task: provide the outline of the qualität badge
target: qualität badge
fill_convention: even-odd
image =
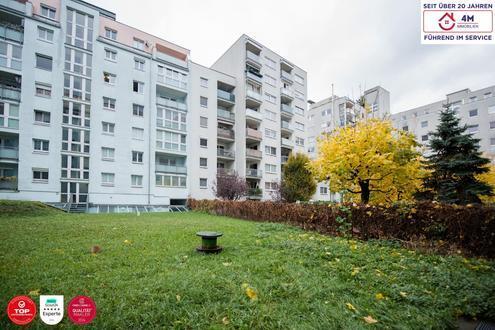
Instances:
[[[96,316],[96,305],[93,300],[89,297],[80,295],[81,296],[77,296],[70,301],[68,305],[68,315],[71,321],[76,324],[86,324],[91,323]]]

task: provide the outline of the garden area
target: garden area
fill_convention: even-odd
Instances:
[[[97,304],[97,315],[90,328],[277,328],[359,329],[364,328],[457,328],[459,318],[495,319],[495,263],[489,259],[467,257],[457,253],[439,254],[404,248],[394,240],[359,240],[353,237],[324,235],[284,223],[245,220],[205,213],[220,212],[211,206],[205,212],[137,214],[66,214],[34,203],[2,202],[0,218],[0,269],[0,305],[5,307],[9,299],[17,295],[28,295],[37,302],[40,294],[63,294],[66,301],[79,294],[89,295]],[[201,242],[195,233],[202,230],[220,231],[225,235],[218,240],[224,249],[220,254],[206,255],[194,251]],[[6,315],[2,313],[0,328],[14,328]],[[65,316],[61,327],[75,327]],[[37,317],[31,326],[42,327],[41,321]]]

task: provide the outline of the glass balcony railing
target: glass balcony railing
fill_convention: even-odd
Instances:
[[[246,94],[249,97],[256,100],[261,102],[262,101],[262,97],[260,93],[254,91],[249,89],[247,89]]]
[[[292,74],[287,72],[283,70],[281,70],[281,78],[283,78],[287,80],[291,81],[293,80],[292,75]]]
[[[17,178],[13,177],[0,177],[0,190],[16,190],[18,189],[18,185]]]
[[[234,139],[235,138],[235,134],[233,130],[230,129],[220,128],[221,127],[217,128],[217,135],[218,137],[222,137],[230,139]]]
[[[294,130],[292,129],[292,125],[288,122],[284,121],[281,121],[281,128],[288,130],[292,130],[290,131]]]
[[[13,100],[19,102],[20,102],[21,96],[21,91],[20,89],[7,86],[3,85],[0,85],[0,98],[5,99]]]
[[[262,152],[260,150],[248,148],[246,150],[246,155],[247,157],[256,158],[262,158]]]
[[[157,79],[158,82],[161,83],[174,87],[184,90],[187,90],[187,81],[185,81],[178,79],[173,78],[162,74],[158,74]]]
[[[292,107],[286,104],[282,104],[281,107],[281,111],[287,114],[293,115],[294,111]]]
[[[0,146],[0,158],[14,159],[18,159],[18,148],[16,147]]]
[[[3,25],[0,25],[0,38],[2,38],[20,43],[23,43],[23,32],[21,27],[18,28],[20,29],[15,29],[11,27]]]
[[[260,83],[262,83],[262,75],[254,72],[248,71],[246,71],[246,76],[251,79]]]
[[[256,63],[261,65],[261,61],[259,56],[249,51],[246,51],[246,58],[250,60],[255,62]]]
[[[256,130],[251,128],[246,128],[246,137],[258,140],[260,140],[262,139],[262,135],[261,131]]]
[[[217,116],[224,119],[231,121],[235,121],[235,114],[232,112],[222,109],[217,109]]]
[[[282,146],[289,147],[293,148],[293,144],[292,140],[285,138],[281,138],[281,142]]]
[[[184,123],[174,122],[167,120],[162,119],[164,118],[157,118],[156,122],[157,126],[157,127],[170,129],[174,130],[183,131],[185,132],[187,129],[187,125]]]
[[[281,95],[291,98],[295,97],[294,96],[294,92],[291,90],[287,88],[283,87],[282,86],[280,91]]]
[[[248,197],[253,198],[261,198],[263,194],[262,189],[258,188],[250,188],[248,191]]]
[[[5,127],[13,129],[19,129],[19,119],[17,118],[4,117],[0,117],[0,128]]]
[[[289,156],[286,156],[282,155],[281,158],[281,162],[284,163],[282,164],[287,163]]]
[[[229,101],[230,102],[235,102],[235,95],[232,93],[222,90],[217,90],[217,94],[218,98]]]
[[[252,169],[248,168],[247,170],[246,168],[246,176],[248,177],[252,177],[261,178],[262,176],[262,170],[256,169]]]
[[[168,107],[180,110],[187,111],[187,107],[186,103],[175,101],[162,97],[157,97],[157,104],[159,104]]]
[[[155,166],[155,170],[159,172],[175,173],[180,174],[187,174],[187,168],[184,166],[174,166],[168,165],[156,164]]]
[[[260,121],[261,121],[263,117],[261,113],[258,111],[248,108],[246,108],[246,116],[257,120]]]
[[[217,168],[217,175],[234,175],[234,171],[233,169],[221,168]]]
[[[234,152],[222,149],[218,148],[220,149],[217,149],[217,156],[228,158],[235,158]]]

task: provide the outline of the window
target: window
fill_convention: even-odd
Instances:
[[[134,187],[142,187],[143,185],[143,176],[141,175],[131,175],[131,186]]]
[[[424,128],[428,127],[428,121],[422,121],[421,123],[421,127]]]
[[[304,84],[304,78],[301,76],[297,74],[295,74],[294,77],[294,81],[302,85]]]
[[[157,106],[157,126],[160,127],[182,131],[186,131],[186,113],[169,109],[164,108]]]
[[[206,97],[200,96],[200,103],[201,107],[208,107],[208,98]]]
[[[326,187],[320,187],[320,194],[323,195],[327,195],[328,193],[328,188]]]
[[[113,123],[106,122],[102,122],[102,130],[104,134],[113,135],[114,135],[115,128],[115,124]]]
[[[91,51],[93,42],[93,26],[94,20],[93,16],[88,15],[71,9],[67,9],[66,37],[65,43]]]
[[[143,117],[144,115],[144,106],[136,104],[133,104],[133,114],[134,116]]]
[[[64,69],[68,71],[88,76],[91,76],[92,72],[92,55],[77,49],[72,49],[67,47],[65,48]]]
[[[200,86],[203,87],[208,87],[208,79],[201,77],[200,78]]]
[[[68,124],[78,126],[90,127],[90,104],[76,103],[78,102],[63,100],[63,124]]]
[[[265,118],[272,121],[276,121],[277,119],[277,114],[275,112],[267,110],[265,110],[264,113],[265,114]]]
[[[301,131],[304,131],[304,124],[299,122],[295,122],[295,128]]]
[[[473,102],[477,101],[477,96],[473,96],[469,98],[469,102]]]
[[[265,100],[271,103],[276,103],[276,98],[275,96],[268,93],[265,93]]]
[[[80,77],[67,74],[64,74],[64,96],[70,98],[79,99],[87,101],[91,101],[91,80]]]
[[[477,125],[471,125],[467,126],[468,130],[469,133],[473,134],[478,132],[479,130],[479,125],[475,124]]]
[[[408,126],[406,125],[407,126],[403,126],[402,129],[404,131],[408,131]]]
[[[34,114],[35,120],[36,123],[47,124],[51,123],[50,122],[50,112],[42,111],[38,110],[34,110]]]
[[[133,47],[140,50],[144,50],[145,45],[144,41],[140,40],[141,39],[134,38],[133,41]]]
[[[35,83],[35,95],[37,96],[49,98],[51,97],[51,85],[47,84],[37,83]]]
[[[112,61],[116,61],[117,52],[113,50],[107,49],[105,49],[105,58],[108,60]]]
[[[112,98],[107,97],[103,97],[103,108],[106,109],[111,110],[115,110],[116,104],[116,100]]]
[[[265,136],[271,138],[275,139],[277,135],[276,131],[274,130],[270,130],[272,129],[265,128]]]
[[[276,84],[277,80],[273,77],[269,75],[265,74],[264,76],[265,78],[265,82],[270,85],[274,87],[276,87]]]
[[[90,141],[90,132],[85,130],[69,127],[62,127],[62,151],[80,152],[89,153],[90,149],[89,143]]]
[[[135,69],[140,71],[144,71],[145,61],[141,59],[134,59],[134,67]]]
[[[300,100],[304,101],[304,94],[301,92],[297,90],[295,90],[294,94],[296,98],[300,99]]]
[[[490,124],[490,129],[495,129],[495,121],[491,121]]]
[[[117,75],[106,72],[103,72],[103,79],[104,83],[112,85],[115,85],[116,80],[116,76]]]
[[[277,188],[277,183],[275,182],[265,182],[265,189],[268,190],[276,190]]]
[[[200,178],[200,188],[207,188],[207,178]]]
[[[78,179],[82,178],[85,179],[89,179],[89,157],[79,156],[71,156],[63,154],[62,155],[61,177],[64,178]]]
[[[106,27],[105,30],[105,37],[110,39],[115,40],[117,39],[117,31],[114,30]]]
[[[48,182],[49,176],[49,170],[47,169],[37,169],[33,168],[32,171],[32,173],[33,181],[38,182]]]
[[[10,103],[6,103],[0,102],[0,128],[6,127],[14,129],[19,129],[19,105]],[[12,146],[8,137],[5,141],[5,146]],[[3,137],[0,137],[0,149],[4,145],[3,141]]]
[[[490,138],[490,144],[491,146],[495,146],[495,138],[491,137],[493,138]]]
[[[295,106],[295,113],[299,115],[304,116],[304,109],[297,106]]]
[[[478,115],[478,110],[476,109],[472,109],[474,110],[470,110],[469,113],[469,117],[474,117]]]
[[[43,16],[52,20],[55,20],[56,14],[56,9],[49,7],[45,5],[41,5],[41,16]]]
[[[296,145],[300,146],[304,146],[304,139],[300,137],[296,137],[295,141]]]
[[[158,66],[158,75],[157,80],[162,83],[183,89],[187,89],[187,75],[181,72],[159,65]]]
[[[36,54],[36,66],[37,68],[49,71],[52,71],[52,59],[51,57],[39,54]]]
[[[168,187],[185,188],[187,179],[185,176],[156,174],[155,178],[156,178],[155,184],[156,182],[156,186],[161,187]]]
[[[421,138],[422,141],[428,141],[428,135],[422,135]]]
[[[277,69],[276,68],[276,62],[268,57],[265,56],[265,62],[266,66],[273,70]]]
[[[133,163],[137,163],[142,164],[143,162],[143,154],[145,153],[138,151],[132,151],[132,161]]]
[[[492,92],[486,92],[488,93],[484,93],[484,99],[485,99],[489,98],[493,96]]]
[[[132,127],[132,138],[138,140],[144,140],[144,129],[135,127]]]
[[[206,128],[208,127],[208,118],[206,117],[200,117],[200,126]]]
[[[277,171],[277,166],[273,164],[265,164],[265,171],[268,173],[276,173]]]
[[[202,158],[201,156],[200,161],[200,167],[207,168],[207,158]]]
[[[493,106],[489,106],[488,109],[488,113],[491,114],[495,114],[495,105],[491,105]]]
[[[142,82],[137,81],[133,81],[133,91],[137,93],[143,94],[144,92],[144,83]]]
[[[115,149],[113,148],[103,147],[101,148],[102,154],[102,160],[109,161],[114,161],[115,155]]]
[[[33,139],[33,147],[34,151],[47,152],[49,151],[49,141],[47,140],[37,139]]]
[[[267,155],[276,156],[276,148],[271,146],[265,146],[265,152]]]
[[[114,184],[115,178],[115,174],[113,173],[101,173],[101,179],[102,185],[107,186],[113,186]]]
[[[38,26],[38,37],[41,41],[42,40],[50,42],[53,42],[54,33],[53,30],[51,30]]]
[[[208,142],[206,138],[200,138],[200,145],[201,147],[205,147],[206,148],[208,144]]]
[[[156,133],[156,148],[159,149],[184,152],[186,151],[186,135],[178,133],[171,132],[158,130]]]

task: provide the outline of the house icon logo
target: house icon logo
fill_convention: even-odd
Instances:
[[[455,26],[456,25],[454,16],[453,12],[450,13],[446,12],[438,21],[439,26],[442,30],[447,31],[448,31],[452,30]]]

